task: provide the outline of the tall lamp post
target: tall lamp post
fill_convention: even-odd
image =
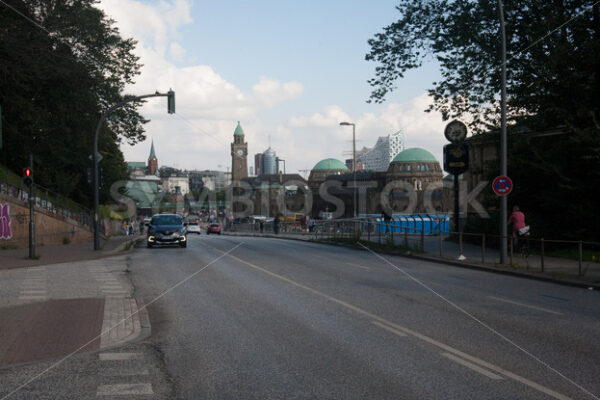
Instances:
[[[133,97],[127,99],[110,107],[102,113],[98,122],[94,135],[92,159],[93,163],[94,209],[94,250],[100,250],[99,219],[99,181],[98,164],[99,160],[98,145],[98,138],[100,129],[102,124],[113,111],[128,103],[138,101],[145,98],[154,97],[168,97],[168,113],[172,114],[175,113],[175,93],[171,90],[165,94],[157,92],[151,94]]]
[[[352,163],[353,179],[353,215],[355,219],[357,217],[356,198],[356,158],[355,135],[355,124],[348,122],[341,122],[340,125],[343,126],[352,126],[353,138],[352,140],[353,144],[353,159]]]
[[[500,154],[501,160],[500,171],[500,175],[507,176],[507,142],[506,119],[506,99],[507,95],[506,82],[506,34],[505,30],[503,6],[502,0],[498,0],[499,16],[501,28],[501,46],[502,60],[501,83],[501,121]],[[500,263],[503,264],[507,262],[507,196],[501,196],[500,201],[500,224],[501,242]]]

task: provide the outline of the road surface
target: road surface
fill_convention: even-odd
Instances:
[[[170,387],[162,391],[184,399],[564,399],[592,399],[600,394],[600,296],[597,292],[538,281],[401,258],[375,255],[367,251],[288,240],[200,235],[189,239],[188,249],[171,248],[139,249],[131,255],[129,268],[136,295],[148,304],[153,335],[147,340],[160,355]]]

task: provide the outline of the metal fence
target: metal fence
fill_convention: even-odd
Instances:
[[[93,225],[93,213],[87,208],[61,195],[34,183],[33,192],[33,197],[34,205],[39,209],[45,210],[49,213],[69,219],[92,229]],[[27,203],[29,200],[29,189],[25,188],[20,185],[20,179],[15,175],[5,170],[0,170],[0,193]]]
[[[411,216],[398,216],[388,220],[377,217],[365,217],[353,219],[315,220],[310,225],[299,222],[280,222],[277,234],[302,237],[307,239],[352,242],[361,241],[390,249],[415,252],[442,259],[484,265],[499,266],[499,246],[502,236],[477,233],[449,231],[450,219],[443,216],[424,215],[419,217]],[[508,259],[503,267],[513,268],[559,276],[569,276],[590,277],[600,283],[600,242],[555,240],[529,237],[518,240],[510,235],[502,239],[508,242]],[[275,234],[276,229],[273,221],[247,221],[240,223],[234,223],[229,230],[257,234]]]

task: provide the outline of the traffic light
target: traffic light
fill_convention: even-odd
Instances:
[[[23,183],[30,188],[33,183],[33,174],[31,169],[30,168],[27,168],[23,169]]]
[[[170,114],[174,114],[175,112],[175,92],[171,90],[169,90],[167,94],[168,96],[168,113]]]

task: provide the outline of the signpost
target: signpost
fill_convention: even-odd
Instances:
[[[459,175],[467,171],[469,166],[469,157],[468,148],[464,141],[467,135],[467,126],[459,120],[455,120],[447,124],[443,134],[451,143],[444,146],[444,170],[453,175],[454,187],[454,211],[455,231],[458,232],[460,227],[459,224]]]

